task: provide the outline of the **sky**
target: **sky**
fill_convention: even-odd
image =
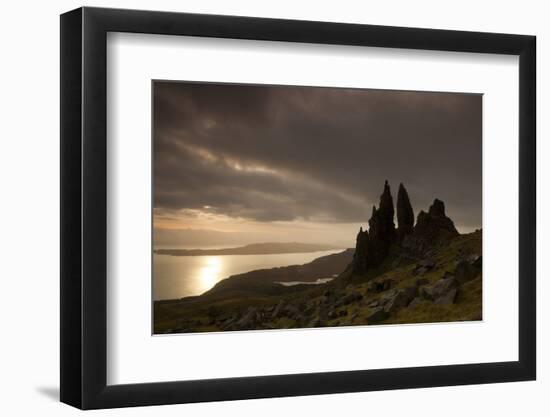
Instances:
[[[472,94],[358,89],[155,81],[153,87],[154,238],[156,246],[219,247],[262,242],[311,242],[353,247],[358,228],[367,226],[373,204],[377,204],[385,180],[389,181],[395,204],[400,181],[406,186],[416,216],[420,210],[427,210],[434,198],[444,200],[447,213],[462,234],[482,227],[482,95]]]

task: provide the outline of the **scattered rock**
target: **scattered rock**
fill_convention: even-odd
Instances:
[[[360,293],[355,292],[344,296],[339,301],[334,304],[335,308],[337,308],[343,306],[348,305],[354,302],[360,301],[363,297]]]
[[[257,309],[254,307],[249,307],[247,311],[244,315],[236,324],[237,327],[241,328],[245,328],[245,329],[254,327],[254,326],[258,320],[257,319]]]

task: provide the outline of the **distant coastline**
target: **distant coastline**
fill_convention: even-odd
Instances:
[[[275,254],[298,253],[306,253],[331,250],[342,248],[333,245],[313,244],[293,242],[285,243],[271,242],[273,243],[257,243],[238,247],[219,249],[157,249],[153,252],[160,255],[181,256],[212,256],[235,255],[262,255]]]

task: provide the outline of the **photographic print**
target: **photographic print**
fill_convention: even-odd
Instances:
[[[482,94],[318,87],[211,83],[156,80],[152,82],[153,106],[152,146],[153,150],[153,334],[163,334],[470,321],[482,319]]]

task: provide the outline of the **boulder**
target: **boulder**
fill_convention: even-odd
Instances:
[[[373,309],[372,309],[366,318],[367,318],[367,323],[370,324],[375,324],[385,320],[389,317],[389,315],[382,307],[378,307]]]
[[[460,261],[457,265],[454,271],[454,275],[457,281],[462,284],[471,280],[475,278],[481,271],[471,263],[467,261]]]
[[[381,305],[383,305],[387,303],[395,297],[395,295],[399,292],[395,289],[393,289],[383,293],[379,299],[380,306]]]
[[[390,313],[394,312],[398,310],[407,306],[417,294],[417,287],[409,287],[397,291],[395,295],[385,304],[384,309],[385,312]]]
[[[445,294],[441,296],[435,300],[435,304],[448,305],[455,303],[458,292],[458,288],[452,288]]]
[[[429,300],[434,301],[446,294],[451,290],[456,288],[460,285],[453,275],[445,275],[444,277],[437,281],[434,285],[430,286],[424,286],[419,288],[419,293],[420,297]]]
[[[436,299],[440,297],[448,292],[452,289],[457,288],[459,283],[453,276],[446,277],[448,278],[443,278],[436,282],[433,286],[433,295]]]

